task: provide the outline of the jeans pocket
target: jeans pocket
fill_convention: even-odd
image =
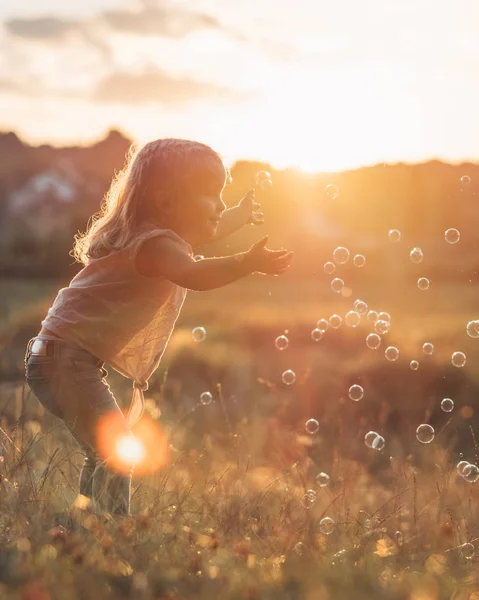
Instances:
[[[56,362],[52,356],[47,357],[31,355],[25,363],[25,374],[27,381],[34,380],[50,379],[55,377],[57,373],[57,367]]]
[[[105,370],[97,363],[95,363],[88,359],[73,358],[69,356],[68,360],[72,373],[73,377],[76,381],[91,380],[96,380],[100,381],[105,375]]]

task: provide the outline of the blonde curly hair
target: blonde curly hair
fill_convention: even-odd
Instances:
[[[189,194],[200,191],[213,181],[221,182],[231,180],[228,169],[224,164],[221,156],[210,147],[199,142],[174,138],[163,138],[146,143],[142,148],[133,144],[128,151],[124,168],[114,175],[111,185],[104,197],[99,211],[90,217],[86,232],[74,234],[74,246],[70,254],[78,262],[86,266],[92,260],[126,248],[133,242],[140,228],[151,219],[152,212],[160,206],[163,199],[167,197],[174,198],[179,194]]]

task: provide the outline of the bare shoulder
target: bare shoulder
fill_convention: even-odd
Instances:
[[[172,272],[182,266],[194,261],[180,244],[168,236],[161,235],[149,238],[142,242],[136,253],[135,262],[135,269],[142,275],[148,277],[162,277],[169,278]]]

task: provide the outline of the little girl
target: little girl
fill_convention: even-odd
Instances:
[[[252,190],[234,207],[227,209],[222,199],[222,192],[229,175],[219,155],[208,146],[194,141],[167,138],[150,142],[140,149],[130,148],[124,169],[116,174],[98,212],[91,219],[84,234],[75,234],[72,255],[83,267],[66,288],[61,289],[43,321],[39,334],[28,342],[25,358],[26,381],[36,397],[51,413],[63,420],[86,455],[80,476],[80,494],[91,499],[94,511],[129,515],[132,466],[126,471],[115,469],[110,456],[101,446],[100,421],[106,415],[120,418],[127,432],[139,420],[143,412],[143,391],[147,389],[149,379],[158,366],[171,335],[188,290],[202,291],[221,287],[253,273],[279,275],[289,268],[293,255],[290,251],[274,251],[266,249],[267,235],[245,252],[230,256],[197,260],[193,259],[193,247],[211,242],[237,230],[247,223],[262,223],[262,216]],[[124,417],[106,381],[105,362],[133,382],[133,393],[128,415]]]

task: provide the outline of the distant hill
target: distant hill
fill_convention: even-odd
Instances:
[[[397,228],[403,232],[402,244],[424,246],[443,265],[459,259],[475,265],[479,255],[479,237],[477,233],[479,218],[479,165],[470,163],[454,165],[433,161],[415,165],[397,164],[366,167],[337,174],[308,175],[294,169],[276,171],[264,163],[240,161],[232,167],[233,182],[225,191],[226,204],[233,204],[255,184],[255,173],[265,168],[272,173],[273,187],[267,190],[257,189],[257,199],[261,202],[265,216],[265,224],[259,228],[247,227],[228,239],[209,246],[201,253],[222,254],[242,250],[264,233],[269,233],[270,246],[291,246],[296,252],[295,271],[300,275],[322,267],[323,256],[329,255],[337,244],[348,245],[352,251],[380,255],[390,229]],[[74,232],[85,229],[89,217],[98,209],[115,171],[123,168],[126,153],[132,142],[117,130],[111,130],[104,139],[91,146],[76,147],[28,146],[13,132],[0,133],[0,275],[63,276],[80,268],[68,254]],[[461,232],[461,241],[452,255],[444,241],[444,230],[456,226]],[[339,196],[333,200],[324,190],[329,182],[339,187]]]

